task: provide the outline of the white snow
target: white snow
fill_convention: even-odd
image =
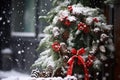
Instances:
[[[60,29],[58,27],[54,27],[52,31],[54,36],[54,37],[58,37],[60,34]]]
[[[75,45],[74,44],[72,41],[74,39],[73,34],[70,33],[69,37],[67,41],[69,44],[69,48],[70,48]]]
[[[96,27],[95,29],[94,27],[94,32],[96,32],[100,31],[100,28]]]
[[[106,23],[102,23],[101,25],[101,29],[102,28],[106,30],[111,30],[112,29],[112,25],[107,25]]]
[[[104,3],[107,4],[113,4],[114,2],[114,0],[105,0]]]
[[[46,26],[43,32],[46,34],[48,34],[52,32],[53,26],[54,25],[48,25],[50,26]],[[56,20],[55,19],[55,21],[56,21]]]
[[[51,43],[50,42],[51,35],[47,35],[47,33],[45,36],[40,42],[39,46],[41,47],[42,46],[46,46],[46,44],[49,49]]]
[[[78,79],[73,76],[68,76],[64,78],[58,77],[54,77],[44,78],[40,77],[42,78],[34,78],[30,77],[30,75],[23,73],[18,72],[14,70],[10,70],[12,71],[0,71],[0,80],[76,80]]]
[[[35,35],[35,33],[31,32],[11,32],[12,37],[13,36],[15,36],[22,37],[20,36],[25,37],[34,37]]]
[[[103,46],[102,44],[99,48],[101,52],[105,53],[106,51],[104,44]]]
[[[56,24],[59,18],[60,17],[56,16],[53,18],[53,23],[51,24]]]
[[[89,17],[87,18],[86,19],[86,23],[89,25],[91,25],[93,20],[93,17]]]
[[[60,12],[58,14],[60,19],[63,19],[67,16],[69,16],[70,12],[67,10],[60,10]]]
[[[47,49],[49,50],[46,50],[41,53],[40,54],[40,58],[34,62],[36,63],[34,64],[38,64],[36,65],[41,64],[42,64],[42,68],[46,67],[50,65],[50,66],[55,67],[55,64],[53,59],[52,56],[48,57],[48,56],[52,54],[51,49]]]
[[[95,9],[87,7],[82,6],[81,4],[76,4],[78,5],[74,5],[72,6],[73,10],[72,13],[75,14],[82,14],[90,16],[94,16],[98,14],[97,8]]]
[[[75,21],[76,21],[76,18],[74,16],[70,16],[67,18],[70,22]]]
[[[108,59],[107,58],[104,54],[101,54],[100,57],[100,59],[104,61]]]
[[[0,71],[0,76],[1,80],[30,80],[30,75],[18,72],[14,70],[10,70],[12,71]]]
[[[93,67],[97,69],[100,69],[100,65],[102,64],[100,60],[98,59],[97,58],[94,62]]]
[[[5,54],[11,54],[12,52],[13,51],[9,48],[6,48],[0,51],[2,52],[0,53]]]

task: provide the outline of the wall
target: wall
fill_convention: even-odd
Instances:
[[[115,52],[115,58],[116,64],[115,65],[115,69],[114,74],[115,72],[114,77],[115,75],[115,80],[120,80],[120,0],[116,0],[115,2],[114,11],[114,35],[115,49],[116,49]]]

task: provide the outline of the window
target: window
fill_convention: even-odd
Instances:
[[[41,20],[40,21],[39,16],[45,16],[47,13],[51,8],[52,3],[51,5],[50,2],[51,4],[51,0],[12,0],[12,16],[11,21],[12,35],[17,35],[17,34],[21,35],[21,33],[27,36],[28,34],[28,36],[31,35],[35,36],[35,34],[42,33],[43,33],[43,30],[47,24],[46,24],[45,20]]]
[[[13,33],[14,32],[35,32],[35,27],[34,29],[35,23],[35,0],[13,0],[12,3],[12,23],[11,24]]]

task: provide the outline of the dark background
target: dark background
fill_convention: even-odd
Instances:
[[[6,21],[10,19],[11,15],[12,0],[0,0],[0,17],[2,17],[2,20],[0,20],[0,70],[5,70],[3,66],[2,56],[1,50],[8,48],[12,50],[12,56],[11,54],[12,60],[12,68],[17,70],[18,71],[22,71],[31,72],[30,67],[34,62],[37,58],[38,55],[35,49],[38,47],[39,43],[39,42],[42,37],[39,37],[38,39],[38,35],[39,31],[40,31],[38,26],[39,22],[38,18],[36,18],[36,22],[37,25],[35,27],[35,35],[34,37],[18,36],[12,36],[11,33],[11,25],[10,25],[12,21]],[[101,1],[100,3],[99,0],[91,0],[92,7],[99,7],[104,10],[104,13],[107,18],[108,23],[113,24],[114,24],[114,28],[113,32],[114,38],[115,47],[115,51],[114,56],[115,54],[115,59],[112,61],[108,63],[114,66],[110,67],[112,68],[112,73],[114,77],[114,80],[120,80],[120,48],[120,0],[115,0],[114,6],[112,7],[108,5],[101,5]],[[36,16],[37,17],[40,15],[38,14],[37,13],[39,12],[39,8],[36,8]],[[22,50],[24,51],[20,53],[22,54],[18,54],[18,51],[22,51]],[[40,4],[37,4],[36,7],[40,6]],[[94,3],[95,1],[99,1],[95,3]],[[111,63],[114,62],[114,65]],[[20,46],[17,45],[20,44]],[[35,0],[38,1],[40,0]],[[2,12],[5,11],[7,12]],[[8,64],[7,62],[6,64]]]

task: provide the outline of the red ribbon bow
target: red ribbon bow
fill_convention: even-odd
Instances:
[[[67,75],[72,75],[72,71],[74,62],[74,59],[77,58],[78,60],[78,62],[77,62],[79,65],[82,64],[84,69],[84,73],[85,75],[84,80],[89,80],[89,73],[87,69],[87,67],[83,58],[81,55],[81,54],[85,53],[85,49],[83,48],[82,48],[78,50],[76,52],[74,48],[71,50],[74,51],[73,55],[74,54],[76,53],[77,55],[72,56],[68,61],[69,62],[67,62],[69,66],[67,71]],[[74,50],[73,50],[73,49],[74,49]]]

